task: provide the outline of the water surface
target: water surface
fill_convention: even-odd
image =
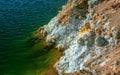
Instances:
[[[50,19],[57,15],[58,11],[59,10],[60,10],[62,5],[66,3],[66,0],[0,0],[0,75],[10,74],[17,75],[37,75],[35,74],[39,71],[41,64],[39,63],[43,61],[41,61],[36,58],[33,59],[27,58],[31,52],[39,48],[35,48],[31,45],[28,45],[28,43],[26,43],[26,39],[31,35],[31,33],[37,29],[38,29],[38,27],[42,26],[50,21]]]

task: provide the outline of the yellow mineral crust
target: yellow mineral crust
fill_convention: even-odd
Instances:
[[[86,26],[80,29],[79,33],[79,37],[83,36],[83,35],[88,33],[89,29],[91,29],[89,22],[87,25],[86,23]]]

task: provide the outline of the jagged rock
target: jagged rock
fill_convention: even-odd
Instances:
[[[94,67],[96,65],[97,61],[93,61],[95,62],[91,63],[91,67]]]
[[[90,29],[86,35],[84,35],[84,40],[85,40],[84,44],[87,46],[92,46],[94,43],[95,33],[91,30]]]
[[[97,0],[89,0],[88,3],[88,5],[91,5],[97,2]]]
[[[115,44],[115,39],[111,37],[108,41],[110,42],[108,43]]]
[[[41,33],[43,33],[47,32],[46,41],[51,44],[53,42],[58,49],[59,50],[63,50],[64,48],[64,54],[59,60],[56,64],[55,67],[58,72],[60,75],[64,75],[64,73],[71,74],[77,71],[78,70],[86,69],[90,70],[90,68],[93,67],[101,65],[102,67],[105,65],[106,65],[105,59],[103,59],[102,64],[100,60],[103,57],[97,55],[101,55],[103,56],[104,53],[108,51],[112,51],[113,49],[113,45],[115,48],[117,44],[118,44],[116,40],[119,40],[120,36],[120,32],[117,32],[115,28],[114,29],[113,27],[111,32],[111,27],[112,27],[109,23],[110,19],[105,16],[106,17],[103,17],[102,13],[98,13],[99,9],[96,9],[97,6],[93,3],[105,0],[69,0],[68,1],[67,5],[63,7],[63,10],[55,17],[57,18],[52,19],[50,23],[47,24],[49,25],[44,26],[44,29],[41,29]],[[87,62],[91,59],[92,59],[95,58],[95,61],[91,61],[91,67],[88,66],[84,66],[85,62]],[[94,69],[93,74],[94,75],[95,75],[99,74],[99,70],[97,70],[98,74]],[[110,34],[113,34],[113,37],[108,35],[110,30]],[[86,75],[87,71],[84,71],[83,70],[83,74],[85,72]],[[90,55],[94,53],[94,56]],[[55,35],[60,35],[56,37]],[[104,1],[106,1],[107,3],[107,0]],[[109,40],[109,45],[108,43]],[[101,75],[104,73],[100,74]]]
[[[87,36],[90,37],[95,37],[95,32],[93,30],[89,30]]]
[[[104,38],[108,40],[110,39],[110,36],[109,35],[105,35]]]
[[[108,19],[105,15],[103,19],[101,20],[105,22],[108,20]]]
[[[90,21],[90,26],[93,30],[95,27],[95,25],[93,21]]]
[[[120,31],[114,31],[113,34],[112,34],[115,39],[120,39]]]
[[[98,46],[105,46],[106,44],[106,40],[104,38],[100,37],[96,37],[95,40],[95,45]]]
[[[56,43],[55,42],[58,37],[57,35],[48,35],[46,38],[46,43],[47,41],[48,45],[52,45]]]
[[[94,43],[94,39],[93,38],[89,38],[89,39],[85,41],[85,45],[88,46],[92,46]]]
[[[101,31],[99,27],[96,27],[95,30],[96,35],[100,35],[101,33]]]
[[[102,25],[102,23],[101,19],[99,19],[96,24],[98,26]]]
[[[94,75],[98,75],[97,71],[95,70],[93,70],[92,73]]]
[[[65,45],[61,43],[60,45],[59,43],[56,47],[59,51],[63,51],[65,49]]]
[[[81,38],[77,41],[79,45],[80,46],[86,45],[85,44],[85,40],[82,38]]]
[[[108,22],[106,23],[105,23],[103,27],[104,31],[107,31],[109,27],[109,22]]]
[[[120,39],[120,29],[119,28],[114,26],[113,28],[112,26],[112,34],[115,39]]]
[[[113,32],[118,29],[117,28],[117,27],[113,26],[112,28],[112,32]]]
[[[118,65],[119,63],[118,59],[117,61],[116,59],[114,62],[114,65]]]

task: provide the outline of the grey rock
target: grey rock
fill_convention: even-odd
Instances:
[[[91,30],[90,29],[86,35],[84,35],[84,44],[87,46],[92,46],[94,43],[95,33]]]
[[[102,23],[101,19],[99,19],[96,24],[98,26],[100,26]]]
[[[112,34],[115,39],[120,39],[120,31],[114,31],[113,34]]]
[[[57,51],[63,51],[65,48],[65,46],[62,42],[61,44],[59,44],[55,47],[59,50]]]
[[[115,44],[115,39],[111,37],[109,40],[109,43]]]
[[[95,70],[93,70],[92,73],[94,75],[98,75],[97,71]]]
[[[119,63],[118,59],[117,61],[116,59],[114,62],[114,65],[118,65]]]
[[[95,45],[98,46],[105,46],[107,42],[104,38],[100,37],[96,37],[95,40]]]
[[[105,22],[108,20],[108,19],[105,15],[105,18],[101,20]]]
[[[91,67],[94,67],[95,66],[97,62],[95,60],[91,65]]]
[[[91,30],[89,30],[87,36],[90,37],[94,37],[95,36],[95,32],[94,32]]]
[[[108,40],[110,39],[110,36],[109,35],[105,35],[104,38]]]
[[[116,38],[115,43],[116,46],[119,42]]]
[[[109,26],[109,22],[108,22],[104,24],[103,28],[105,32],[108,30]]]
[[[92,29],[95,28],[95,24],[92,22],[91,21],[90,26]]]
[[[94,42],[94,39],[93,38],[89,38],[89,39],[85,41],[85,45],[88,46],[93,46]]]
[[[114,27],[112,27],[112,31],[115,31],[117,29],[114,25]]]
[[[101,55],[99,55],[95,58],[98,59],[99,59],[103,56]]]
[[[81,38],[77,41],[79,45],[80,46],[81,46],[85,45],[85,42],[83,38]]]

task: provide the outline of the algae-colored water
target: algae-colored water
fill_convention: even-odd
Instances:
[[[48,49],[47,51],[43,52],[39,51],[42,49],[44,49],[42,45],[43,45],[43,40],[41,40],[37,39],[32,41],[28,41],[32,35],[30,34],[41,26],[48,23],[52,17],[54,17],[58,12],[56,11],[60,10],[62,5],[66,3],[66,1],[62,0],[0,0],[0,75],[37,75],[46,70],[50,68],[51,60],[52,62],[54,61],[53,59],[57,51],[56,50]]]

